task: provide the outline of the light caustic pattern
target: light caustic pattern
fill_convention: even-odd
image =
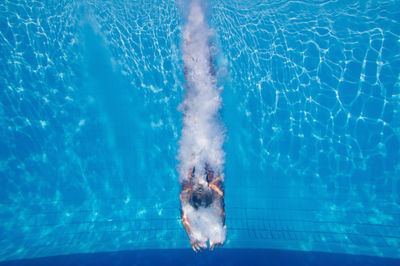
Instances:
[[[6,260],[105,250],[131,249],[147,242],[149,248],[155,248],[152,238],[146,233],[155,220],[166,216],[173,217],[170,222],[178,227],[186,245],[185,233],[181,229],[177,197],[169,196],[179,191],[175,166],[180,122],[177,107],[181,101],[180,94],[182,70],[178,49],[180,37],[179,27],[179,14],[174,1],[158,3],[87,1],[12,1],[0,1],[0,216],[2,220],[0,227],[0,260]],[[160,230],[157,239],[171,239],[173,231]],[[165,242],[165,247],[174,247],[175,243]]]
[[[196,186],[200,184],[207,189],[214,189],[209,175],[212,171],[213,176],[220,179],[220,185],[223,181],[224,152],[222,148],[224,140],[224,131],[217,113],[221,106],[220,92],[223,88],[218,88],[213,65],[211,39],[213,32],[208,26],[205,17],[203,3],[196,0],[190,3],[187,20],[183,34],[184,41],[183,48],[183,61],[184,65],[186,94],[184,101],[180,107],[184,115],[182,132],[178,157],[180,161],[179,171],[183,190],[187,189],[192,190],[191,185],[185,186],[185,182]],[[191,195],[181,194],[182,212],[182,221],[189,224],[187,231],[192,243],[199,242],[204,248],[209,239],[211,249],[215,243],[224,243],[226,235],[226,227],[222,218],[223,206],[219,206],[220,202],[214,199],[210,206],[194,208],[189,199]]]
[[[182,119],[177,109],[186,91],[180,42],[189,20],[176,1],[114,1],[92,0],[86,1],[0,0],[0,218],[0,260],[18,259],[65,254],[150,248],[187,248],[188,242],[180,220],[176,163],[175,158],[180,148],[180,178],[185,178],[191,151],[200,151],[201,142],[195,145],[184,145],[183,140],[194,143],[186,124],[181,132]],[[225,60],[220,52],[213,57],[215,65],[226,65],[230,70],[222,94],[223,99],[222,118],[227,129],[224,147],[226,158],[212,166],[222,173],[224,163],[228,231],[225,247],[285,248],[399,257],[400,235],[400,117],[399,99],[400,95],[400,26],[399,0],[344,0],[284,1],[210,0],[209,33],[204,40],[212,39],[229,60]],[[185,109],[192,107],[186,99],[181,109],[187,118]],[[216,150],[223,140],[216,138],[213,146]],[[211,153],[195,153],[204,160]],[[215,29],[219,37],[213,39],[211,29]]]
[[[241,158],[248,158],[249,164],[242,160],[238,162],[245,169],[259,169],[255,176],[268,176],[264,169],[269,165],[295,182],[306,183],[318,192],[321,185],[327,188],[326,192],[343,197],[350,195],[359,195],[370,201],[376,196],[385,199],[400,201],[398,118],[399,119],[399,24],[398,13],[392,9],[398,1],[354,1],[350,4],[345,1],[272,1],[247,4],[238,1],[229,4],[218,2],[213,5],[213,24],[218,27],[223,50],[229,50],[233,91],[240,100],[235,100],[226,109],[236,121],[226,122],[228,128],[236,126],[237,119],[243,121],[234,142],[234,148],[243,152]],[[370,191],[374,197],[369,196]]]
[[[250,224],[251,219],[277,220],[271,208],[289,222],[276,227],[270,223],[265,235],[253,238],[278,240],[283,239],[287,248],[291,239],[303,249],[338,251],[329,244],[340,244],[345,252],[398,256],[399,237],[400,187],[399,147],[400,39],[398,1],[276,1],[212,1],[212,26],[217,28],[222,50],[229,53],[229,72],[232,84],[226,84],[224,91],[224,122],[227,128],[226,165],[227,206],[242,206],[247,209],[248,228],[253,228],[256,235],[263,224]],[[228,219],[229,238],[248,237],[243,233],[243,224],[231,225]],[[298,225],[310,220],[319,222],[301,228],[291,227],[291,223]],[[269,210],[262,211],[257,209],[249,215],[249,208],[264,207]],[[283,236],[286,226],[293,232],[292,236]],[[313,210],[295,215],[292,210]],[[332,221],[340,225],[336,229],[328,224]],[[347,236],[341,232],[352,232]],[[245,198],[240,196],[247,191]],[[326,232],[324,236],[317,232]]]

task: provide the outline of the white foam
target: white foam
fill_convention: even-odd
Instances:
[[[221,243],[225,242],[226,236],[226,226],[222,222],[221,218],[218,213],[218,208],[215,203],[210,206],[206,208],[200,207],[196,210],[189,204],[185,204],[182,208],[186,214],[189,221],[191,225],[191,234],[190,238],[193,240],[196,240],[202,243],[207,243],[207,241],[210,241],[210,245],[214,243]]]
[[[204,10],[199,0],[193,0],[189,6],[189,10],[187,21],[184,32],[183,57],[186,75],[186,96],[179,109],[184,113],[182,133],[178,157],[180,162],[179,169],[181,181],[187,177],[187,174],[195,165],[196,169],[196,175],[204,175],[203,170],[206,163],[216,172],[222,173],[225,154],[222,148],[224,140],[224,129],[219,120],[218,112],[221,107],[221,99],[220,94],[221,90],[217,88],[217,82],[215,77],[211,72],[211,63],[210,38],[213,34],[204,17]]]
[[[203,6],[200,0],[194,0],[190,3],[187,20],[183,34],[184,39],[183,48],[183,59],[185,70],[185,76],[186,96],[180,108],[184,115],[182,132],[178,157],[179,163],[179,174],[181,182],[188,178],[188,174],[195,166],[195,182],[206,183],[205,167],[206,165],[213,170],[216,175],[222,176],[225,154],[222,148],[225,136],[224,128],[220,121],[218,113],[222,103],[220,95],[221,89],[217,87],[217,81],[213,72],[211,48],[210,40],[213,35],[213,30],[208,27]],[[181,207],[185,212],[191,224],[191,238],[203,242],[225,242],[226,228],[223,224],[221,218],[218,214],[218,209],[214,204],[206,208],[200,208],[196,210],[188,203]]]

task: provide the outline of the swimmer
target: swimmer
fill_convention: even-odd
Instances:
[[[194,210],[198,210],[200,207],[205,208],[211,208],[212,203],[216,208],[223,225],[225,225],[224,196],[224,190],[221,176],[214,176],[214,172],[207,167],[205,167],[206,175],[206,182],[204,183],[194,181],[195,168],[192,168],[187,175],[188,178],[182,182],[182,189],[180,194],[181,206],[188,204],[194,208]],[[201,242],[192,238],[191,227],[188,217],[183,208],[181,210],[181,217],[182,223],[190,240],[192,248],[195,252],[202,250],[202,248],[207,248],[206,242]],[[223,242],[214,242],[210,240],[210,250],[223,245]]]
[[[213,59],[213,47],[210,38],[212,34],[204,17],[203,11],[199,1],[193,0],[191,4],[187,25],[183,33],[183,55],[185,85],[187,93],[182,108],[184,115],[184,126],[186,130],[182,131],[182,146],[179,152],[183,168],[180,169],[181,190],[180,195],[182,223],[189,238],[193,250],[197,252],[207,248],[209,241],[209,250],[224,244],[226,237],[223,182],[224,177],[221,172],[223,159],[224,153],[220,151],[222,147],[223,132],[212,128],[219,121],[212,121],[216,116],[220,107],[219,94],[220,90],[216,87],[217,81]],[[215,131],[219,136],[214,140]],[[212,168],[210,160],[215,160]],[[188,136],[188,132],[195,133]],[[207,156],[211,152],[214,156]],[[214,132],[209,132],[210,128]]]

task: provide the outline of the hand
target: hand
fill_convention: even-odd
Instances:
[[[210,250],[213,250],[215,246],[216,247],[219,247],[223,245],[225,243],[221,242],[210,242]]]
[[[191,245],[193,250],[197,253],[199,250],[201,253],[203,247],[205,249],[207,248],[207,244],[203,242],[200,242],[196,240],[192,241],[191,240]]]

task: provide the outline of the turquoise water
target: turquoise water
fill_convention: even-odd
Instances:
[[[0,6],[0,261],[70,254],[143,249],[191,248],[180,221],[177,158],[183,114],[176,110],[184,97],[184,77],[181,47],[186,8],[185,1],[37,1],[5,0]],[[399,98],[400,94],[400,23],[399,1],[340,1],[209,1],[207,18],[215,33],[215,64],[220,85],[224,87],[221,115],[226,131],[225,193],[227,238],[224,248],[261,248],[340,253],[399,258],[400,236]]]

